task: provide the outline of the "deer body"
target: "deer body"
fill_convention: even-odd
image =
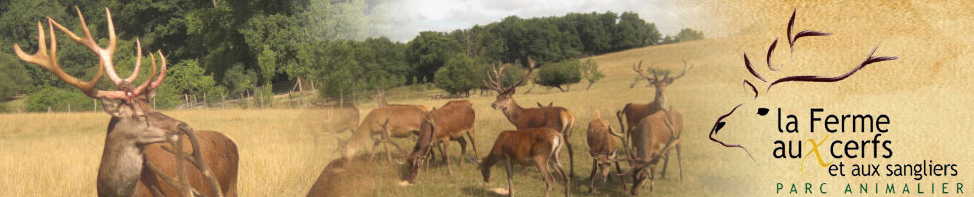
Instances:
[[[418,133],[424,117],[427,111],[420,107],[407,105],[389,105],[391,106],[382,107],[375,109],[368,113],[353,134],[346,146],[343,152],[343,157],[351,157],[356,152],[358,148],[365,145],[370,137],[377,136],[381,136],[378,138],[373,138],[374,143],[373,147],[373,151],[379,144],[383,139],[385,134],[384,121],[388,121],[388,127],[389,137],[404,138]],[[394,142],[393,145],[399,147]]]
[[[475,112],[470,101],[466,100],[460,100],[449,102],[439,109],[435,109],[429,112],[424,119],[419,133],[419,137],[412,151],[409,155],[407,161],[409,171],[408,182],[413,183],[419,172],[419,167],[423,166],[426,159],[421,159],[431,152],[432,146],[442,143],[441,152],[449,173],[453,174],[448,157],[448,141],[455,139],[462,139],[465,133],[472,144],[475,157],[478,157],[475,139],[474,120],[475,122]],[[466,154],[464,149],[461,153],[461,158]]]
[[[600,117],[599,111],[596,111],[588,125],[587,134],[587,143],[590,149],[589,153],[590,153],[593,159],[593,163],[590,178],[589,192],[593,191],[597,171],[602,173],[599,174],[602,180],[603,185],[608,177],[610,170],[609,168],[615,163],[617,171],[621,174],[621,168],[615,160],[617,155],[619,145],[617,139],[623,137],[620,135],[615,133],[610,126],[608,121]]]
[[[493,147],[487,156],[481,159],[480,169],[485,183],[490,181],[492,166],[499,162],[504,162],[505,168],[507,175],[509,195],[513,197],[513,165],[532,166],[536,166],[541,174],[546,184],[545,197],[551,191],[552,185],[556,178],[550,170],[554,169],[554,171],[561,178],[566,181],[565,188],[565,195],[568,196],[570,191],[571,177],[566,175],[560,165],[558,155],[565,140],[555,129],[543,128],[520,129],[516,131],[504,131],[500,133],[494,143]]]
[[[238,176],[239,158],[237,146],[231,138],[219,132],[206,130],[197,130],[196,132],[200,141],[201,149],[203,158],[212,169],[214,174],[219,181],[222,192],[225,196],[237,196],[236,191],[236,185]],[[149,145],[145,147],[146,160],[157,167],[165,174],[176,174],[175,159],[172,154],[163,149],[164,146],[170,149],[170,146],[158,143]],[[150,170],[143,169],[137,191],[138,196],[151,196],[152,193],[150,188],[159,188],[163,194],[177,195],[178,191],[170,185],[162,184],[164,180]],[[201,172],[196,170],[189,170],[187,173],[190,178],[190,185],[201,190],[205,194],[209,196],[214,196],[215,194],[206,184],[205,179]],[[188,144],[184,144],[182,151],[192,153],[192,147]],[[195,169],[190,162],[183,165],[188,169]],[[188,136],[183,135],[184,138]]]
[[[635,148],[630,156],[634,165],[630,170],[632,174],[634,182],[632,186],[631,195],[637,195],[641,185],[649,178],[651,182],[651,190],[653,189],[655,168],[660,159],[665,159],[664,166],[664,171],[669,158],[669,150],[675,147],[679,158],[682,180],[682,157],[680,157],[680,137],[683,127],[683,118],[681,112],[674,110],[662,111],[649,116],[640,121],[633,131],[631,140],[633,148]]]

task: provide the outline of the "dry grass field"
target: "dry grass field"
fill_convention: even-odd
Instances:
[[[570,109],[576,118],[572,140],[576,152],[574,193],[580,196],[624,196],[617,178],[592,194],[586,193],[591,160],[585,144],[584,130],[594,110],[601,110],[603,116],[614,113],[630,102],[651,102],[654,90],[640,81],[636,88],[628,88],[636,75],[631,70],[631,65],[644,59],[644,66],[667,69],[681,69],[683,59],[695,67],[668,88],[669,103],[684,113],[683,157],[684,181],[677,181],[680,172],[672,161],[667,180],[656,181],[656,191],[643,190],[643,194],[691,196],[736,196],[774,193],[775,182],[808,182],[840,180],[817,168],[800,175],[798,160],[776,160],[770,157],[774,139],[821,139],[821,135],[779,135],[771,118],[759,119],[754,114],[757,107],[783,107],[784,112],[805,115],[809,107],[824,107],[837,113],[884,113],[893,117],[894,123],[888,137],[896,142],[896,157],[882,162],[915,162],[922,158],[963,164],[964,169],[969,169],[969,158],[964,159],[964,150],[944,149],[948,147],[966,147],[964,141],[971,136],[959,130],[969,128],[970,111],[951,106],[969,105],[972,70],[969,65],[971,45],[953,42],[949,35],[961,35],[962,26],[922,22],[953,17],[919,15],[915,13],[940,13],[935,9],[921,6],[913,12],[891,12],[887,10],[853,12],[837,7],[801,8],[807,13],[817,13],[823,20],[814,19],[810,14],[800,15],[799,23],[805,28],[835,32],[835,37],[806,39],[793,56],[776,60],[788,65],[782,72],[767,75],[771,78],[804,73],[831,75],[844,72],[862,60],[877,43],[883,43],[876,55],[897,55],[900,60],[869,67],[845,81],[836,84],[794,83],[780,85],[757,100],[742,89],[741,80],[752,79],[743,67],[742,52],[761,54],[776,36],[782,35],[790,9],[778,10],[765,16],[773,25],[750,25],[745,27],[758,33],[635,49],[594,57],[608,77],[584,91],[584,84],[575,84],[568,93],[528,86],[519,88],[515,100],[523,106],[552,102]],[[317,109],[270,109],[266,110],[205,110],[165,111],[169,116],[185,121],[194,128],[221,131],[235,139],[240,149],[239,193],[245,196],[304,196],[324,166],[339,155],[333,153],[336,135],[321,122],[327,114]],[[109,115],[89,112],[66,114],[0,114],[0,196],[85,196],[95,194],[95,178]],[[495,167],[491,183],[485,184],[475,166],[465,162],[451,177],[438,161],[418,178],[415,186],[398,187],[400,166],[379,159],[373,164],[377,170],[368,175],[373,183],[366,196],[497,196],[489,189],[507,186],[502,168]],[[471,100],[477,113],[476,134],[480,157],[485,155],[500,131],[514,128],[500,112],[489,107],[494,98],[474,96]],[[741,150],[724,148],[708,140],[707,135],[716,118],[741,102],[750,102],[731,118],[719,137],[727,141],[748,145],[758,161],[752,161]],[[524,196],[540,196],[544,184],[535,170],[516,176],[515,193]],[[390,94],[390,102],[440,106],[448,101],[413,97],[406,99]],[[849,178],[849,182],[907,181],[911,178]],[[895,24],[903,26],[891,27],[862,27],[856,24]],[[412,139],[400,139],[400,145],[412,148]],[[842,135],[830,139],[861,139],[854,135]],[[376,104],[362,105],[363,116]],[[562,164],[567,167],[567,151],[562,151]],[[763,55],[754,55],[754,62],[763,62]],[[453,158],[457,159],[459,145],[454,147]],[[829,194],[840,194],[841,189],[833,189]],[[615,118],[610,116],[614,127],[619,128]],[[922,148],[908,148],[919,144],[929,145]],[[783,58],[788,51],[779,46]],[[559,196],[560,185],[552,193]],[[348,132],[336,136],[347,138]]]
[[[683,190],[679,188],[713,184],[715,180],[703,177],[703,165],[709,163],[696,146],[707,145],[703,140],[715,111],[707,112],[701,104],[715,97],[694,97],[688,92],[704,92],[703,88],[710,87],[707,77],[712,72],[708,65],[702,65],[683,55],[708,41],[631,50],[605,56],[594,57],[602,66],[608,77],[585,92],[583,84],[573,85],[571,92],[562,93],[555,89],[547,90],[541,87],[522,86],[514,98],[523,106],[534,106],[536,102],[549,103],[567,107],[577,117],[572,141],[577,153],[575,187],[579,194],[586,190],[591,161],[584,139],[584,130],[594,110],[601,110],[604,115],[612,114],[628,102],[648,102],[652,100],[652,88],[645,87],[645,82],[630,90],[629,86],[635,76],[629,67],[642,58],[656,67],[682,69],[681,57],[685,57],[696,66],[684,77],[671,86],[671,103],[687,115],[687,131],[684,155],[685,183],[675,181],[679,171],[672,165],[668,181],[657,182],[657,193],[666,194]],[[241,155],[239,189],[246,196],[304,196],[320,172],[329,161],[340,156],[334,153],[336,135],[322,122],[327,113],[323,110],[307,109],[227,110],[202,110],[165,111],[166,114],[189,123],[193,128],[221,131],[232,137],[238,144]],[[0,196],[69,196],[95,193],[95,178],[109,116],[104,113],[82,113],[24,114],[0,114],[0,162]],[[469,162],[457,169],[457,175],[449,176],[437,160],[431,170],[420,175],[416,185],[408,187],[397,187],[400,166],[377,160],[376,182],[375,194],[398,194],[448,196],[460,194],[487,195],[489,188],[507,186],[502,168],[496,166],[491,184],[484,186],[479,172]],[[477,141],[480,156],[485,156],[498,132],[514,128],[499,111],[489,108],[494,96],[478,97],[472,99],[477,115]],[[526,176],[517,174],[515,192],[529,196],[538,195],[543,185],[536,171],[532,169]],[[391,102],[440,106],[448,100],[413,99],[398,99],[391,95]],[[621,185],[615,180],[606,184],[610,194],[621,194]],[[400,139],[399,144],[411,149],[413,139]],[[363,115],[376,105],[368,103],[363,106]],[[458,158],[459,146],[454,145],[452,151],[454,158]],[[568,167],[567,153],[563,151],[563,166]],[[650,55],[663,50],[675,55]],[[344,133],[337,136],[347,140],[349,133]],[[616,128],[615,117],[608,117]],[[702,194],[710,192],[703,190],[694,190]]]

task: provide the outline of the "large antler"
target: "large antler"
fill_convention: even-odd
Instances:
[[[683,62],[685,67],[684,68],[682,72],[683,73],[681,73],[675,77],[671,78],[669,78],[666,76],[664,76],[664,78],[665,79],[661,80],[669,84],[673,82],[675,80],[680,78],[684,76],[688,70],[693,66],[688,64],[687,63],[685,60]],[[667,74],[668,76],[668,73]]]
[[[43,26],[38,21],[38,37],[39,49],[34,55],[28,55],[15,43],[14,48],[19,58],[30,63],[37,64],[63,81],[83,91],[90,97],[95,98],[118,99],[127,99],[141,94],[158,86],[161,82],[165,75],[166,64],[163,56],[163,71],[155,82],[150,82],[152,77],[133,91],[128,85],[137,78],[141,65],[141,43],[137,39],[137,55],[133,73],[127,78],[123,79],[118,76],[115,71],[112,58],[117,44],[115,31],[110,11],[106,8],[106,15],[108,27],[109,43],[107,47],[103,48],[99,46],[91,34],[79,8],[75,7],[79,17],[84,37],[78,36],[48,16],[48,27],[51,42],[49,48],[46,45]],[[54,28],[58,29],[67,35],[75,42],[85,47],[98,56],[99,60],[99,68],[95,76],[91,81],[85,82],[67,74],[60,66],[57,60],[57,43]],[[105,72],[120,90],[112,91],[95,90],[95,86]],[[153,57],[153,72],[155,72],[155,62]]]
[[[685,66],[683,70],[680,74],[675,77],[670,78],[668,73],[664,74],[662,78],[658,76],[657,72],[653,71],[653,77],[651,78],[647,76],[642,68],[642,60],[637,64],[633,64],[633,70],[643,78],[647,80],[650,84],[654,84],[662,82],[667,84],[671,84],[675,80],[680,78],[684,76],[687,70],[689,70],[692,66],[688,64],[684,61]]]
[[[484,83],[485,87],[494,90],[500,94],[504,94],[509,92],[513,92],[514,89],[524,83],[531,75],[535,67],[535,62],[532,58],[528,58],[528,68],[527,72],[523,75],[521,79],[511,84],[511,86],[504,86],[503,81],[503,71],[509,67],[509,64],[499,65],[495,65],[493,69],[493,75],[491,75],[491,71],[487,71],[487,79]]]
[[[645,74],[643,68],[642,70],[642,65],[643,61],[641,60],[638,64],[634,64],[632,67],[633,71],[640,75],[640,77],[644,78],[652,84],[659,82],[656,72],[653,72],[653,77],[651,78]]]

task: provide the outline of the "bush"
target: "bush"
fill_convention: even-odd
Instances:
[[[585,90],[587,90],[595,83],[606,76],[600,71],[597,63],[591,59],[588,59],[585,63],[581,64],[580,69],[581,69],[582,77],[588,81],[588,85]]]
[[[69,90],[65,90],[53,87],[45,87],[39,91],[29,95],[26,101],[27,111],[34,112],[46,112],[50,106],[53,111],[68,111],[69,107],[71,111],[93,110],[95,103],[92,98],[87,96],[79,90],[72,88]],[[100,105],[100,102],[96,104]]]
[[[435,83],[436,87],[444,90],[453,95],[467,94],[468,96],[469,91],[479,86],[482,75],[478,75],[474,72],[478,69],[475,68],[478,63],[473,59],[462,53],[458,53],[435,73]]]
[[[183,103],[183,98],[181,93],[177,92],[177,88],[173,85],[167,85],[165,82],[157,88],[155,96],[153,98],[155,103],[149,103],[150,105],[154,105],[156,109],[172,109],[177,107]]]
[[[557,88],[563,92],[568,91],[568,89],[561,87],[580,82],[581,80],[580,63],[577,59],[558,63],[553,63],[546,65],[539,70],[534,82],[536,84],[547,87]]]

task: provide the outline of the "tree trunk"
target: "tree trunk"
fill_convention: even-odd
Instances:
[[[592,86],[593,85],[595,84],[592,82],[590,82],[586,88],[586,90],[589,90]]]
[[[567,91],[560,86],[555,87],[560,90],[561,92],[565,92]]]

